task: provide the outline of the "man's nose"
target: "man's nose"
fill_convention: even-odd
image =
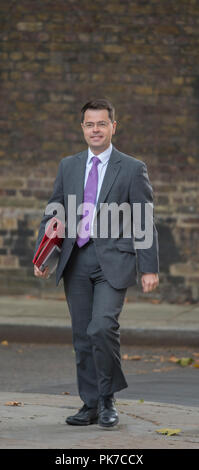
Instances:
[[[97,122],[95,125],[94,123],[93,130],[95,131],[99,131],[99,128]]]

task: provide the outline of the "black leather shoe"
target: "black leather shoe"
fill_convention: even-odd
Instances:
[[[67,417],[65,422],[70,425],[88,425],[93,424],[98,422],[98,411],[97,407],[95,408],[89,408],[85,403],[82,408],[78,411],[78,413],[73,416],[71,416]]]
[[[98,408],[98,413],[99,415],[98,424],[103,427],[112,427],[118,423],[119,419],[117,411],[114,405],[115,400],[113,396],[109,396],[105,397],[101,396],[99,397]]]

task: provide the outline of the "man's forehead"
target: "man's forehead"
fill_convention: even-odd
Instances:
[[[84,116],[84,120],[92,120],[96,119],[99,120],[103,120],[109,118],[108,111],[109,110],[103,109],[99,109],[95,110],[91,109],[87,109],[85,112]]]

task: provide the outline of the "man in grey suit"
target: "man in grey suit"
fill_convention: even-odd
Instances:
[[[145,163],[119,151],[112,145],[111,140],[116,130],[116,124],[113,105],[105,99],[96,99],[88,102],[83,106],[81,124],[85,139],[88,145],[87,149],[75,155],[63,158],[60,162],[53,192],[48,204],[55,203],[63,206],[66,218],[65,236],[56,272],[56,285],[63,276],[65,294],[71,317],[73,341],[76,357],[77,379],[79,394],[84,404],[77,414],[67,417],[66,422],[72,425],[87,425],[98,422],[100,426],[109,427],[116,425],[119,421],[115,403],[114,393],[128,386],[121,368],[119,318],[123,305],[127,287],[137,283],[137,271],[141,273],[141,281],[143,292],[150,292],[159,285],[158,235],[152,215],[152,241],[149,247],[136,249],[135,233],[133,227],[133,204],[153,206],[153,194]],[[108,236],[101,235],[105,219],[99,218],[110,203],[116,203],[117,207],[125,203],[131,208],[130,236],[124,236],[122,219],[118,218],[118,233],[112,237],[111,226],[115,221],[108,221]],[[75,196],[77,209],[75,229],[70,226],[71,217],[69,203],[70,196]],[[44,214],[41,222],[35,252],[44,234],[46,222],[55,214],[55,210],[52,214]],[[83,227],[83,223],[89,211],[77,210],[82,203],[92,203],[96,209],[90,215],[89,223]],[[35,265],[34,274],[42,279],[49,276],[48,266],[42,273]],[[143,224],[143,214],[141,220]]]

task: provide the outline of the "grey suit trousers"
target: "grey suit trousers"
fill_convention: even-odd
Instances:
[[[77,384],[80,397],[89,407],[93,407],[97,406],[99,395],[108,395],[125,388],[128,386],[121,368],[120,343],[120,335],[118,318],[122,308],[127,288],[120,289],[116,289],[111,286],[105,278],[97,258],[95,247],[95,242],[92,240],[81,248],[75,243],[72,253],[64,271],[63,276],[65,294],[71,317],[73,342],[76,358]]]

